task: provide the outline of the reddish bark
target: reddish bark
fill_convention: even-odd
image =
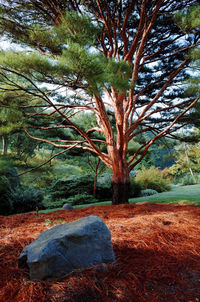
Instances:
[[[125,160],[124,162],[118,155],[118,160],[115,161],[113,167],[112,186],[112,203],[113,205],[122,204],[128,203],[129,193],[130,188],[130,184],[129,171]]]
[[[124,180],[120,182],[121,181],[116,182],[112,181],[112,204],[115,205],[128,203],[129,195],[130,186],[130,182],[126,177]]]

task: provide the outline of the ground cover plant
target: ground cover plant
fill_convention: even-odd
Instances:
[[[144,205],[117,205],[114,212],[112,206],[91,207],[70,211],[62,210],[44,214],[29,213],[6,217],[0,216],[0,255],[1,259],[0,276],[0,302],[39,301],[74,301],[78,302],[99,301],[112,301],[163,302],[170,301],[195,302],[200,300],[200,289],[199,285],[200,271],[200,242],[199,238],[200,228],[199,222],[200,208],[192,205],[148,204]],[[90,215],[96,215],[102,218],[111,231],[112,241],[116,258],[116,262],[106,266],[103,271],[95,267],[74,272],[57,282],[37,281],[30,281],[27,269],[17,269],[17,259],[23,248],[31,242],[43,231],[58,223],[69,222]]]

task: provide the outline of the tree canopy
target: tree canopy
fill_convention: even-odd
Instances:
[[[187,96],[184,92],[185,88],[183,80],[187,78],[187,70],[192,59],[187,56],[190,50],[198,46],[200,41],[199,22],[189,22],[184,19],[186,14],[199,14],[198,0],[140,0],[118,1],[90,0],[85,1],[77,0],[66,1],[60,0],[53,1],[49,0],[6,0],[0,7],[1,16],[0,27],[1,33],[12,41],[21,45],[23,49],[17,52],[9,51],[0,51],[0,66],[1,76],[10,88],[16,87],[16,83],[10,80],[10,74],[15,74],[23,79],[24,85],[17,85],[18,89],[42,100],[42,105],[38,105],[37,112],[33,112],[34,118],[44,116],[54,118],[56,122],[44,127],[37,125],[41,130],[60,129],[66,130],[71,129],[79,134],[80,139],[72,140],[68,138],[48,140],[42,137],[37,137],[32,134],[30,126],[25,129],[26,133],[31,137],[39,141],[47,142],[54,146],[67,150],[71,148],[76,148],[90,151],[94,153],[113,171],[113,204],[128,202],[129,172],[143,159],[151,145],[158,139],[169,136],[182,127],[178,122],[194,105],[198,100],[198,95]],[[96,126],[85,131],[73,119],[74,115],[81,111],[88,111],[96,117]],[[128,143],[145,132],[152,133],[131,157],[127,158]],[[105,144],[107,150],[103,152],[98,143]],[[92,137],[93,132],[99,132],[100,138]],[[110,120],[114,115],[115,124]],[[185,26],[180,26],[183,22],[187,22]]]

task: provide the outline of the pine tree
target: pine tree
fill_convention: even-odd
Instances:
[[[198,44],[197,47],[190,49],[187,56],[191,59],[189,76],[188,80],[184,81],[184,83],[186,86],[186,90],[185,95],[190,96],[198,97],[200,94],[200,49]],[[185,128],[185,132],[187,132],[186,136],[181,135],[180,140],[187,142],[199,142],[200,133],[199,135],[200,127],[200,104],[198,101],[181,119],[180,121]],[[178,24],[184,32],[191,32],[196,30],[196,28],[200,29],[200,21],[199,6],[194,6],[188,11],[178,12],[176,16]]]
[[[23,97],[21,91],[11,90],[11,87],[7,85],[3,85],[2,87],[1,85],[0,104],[0,135],[2,138],[2,140],[3,154],[6,155],[8,150],[8,139],[9,135],[20,129],[22,125],[22,122],[23,118],[22,113],[19,108],[19,103],[21,103]]]
[[[49,143],[65,150],[76,148],[90,151],[96,154],[113,172],[112,184],[113,192],[113,204],[128,203],[129,182],[129,172],[143,159],[151,145],[158,139],[172,134],[182,126],[178,122],[181,118],[197,102],[198,97],[188,97],[184,95],[184,84],[180,85],[187,76],[186,70],[191,60],[187,55],[188,51],[198,45],[200,41],[199,29],[198,25],[184,31],[177,23],[175,19],[175,11],[191,11],[194,5],[198,5],[198,0],[137,0],[117,1],[89,0],[85,1],[77,0],[64,1],[60,0],[25,0],[7,0],[4,4],[0,4],[1,12],[0,30],[4,36],[21,45],[29,48],[19,52],[1,52],[0,59],[0,64],[2,76],[13,73],[21,77],[26,82],[32,85],[30,89],[22,86],[23,91],[40,98],[46,103],[46,107],[37,112],[37,116],[54,117],[59,123],[45,127],[40,127],[43,131],[53,129],[71,129],[79,134],[80,139],[76,140],[64,139],[50,140],[34,136],[29,129],[25,131],[30,137],[42,142]],[[86,131],[73,122],[72,118],[77,112],[89,110],[96,116],[97,126]],[[128,142],[146,132],[151,132],[151,139],[147,135],[147,140],[142,144],[131,158],[127,159]],[[60,93],[59,99],[63,99],[63,89],[71,92],[71,102],[56,102],[56,96]],[[99,141],[107,147],[106,152],[102,152],[98,147]],[[98,140],[90,135],[97,131],[102,137]],[[110,118],[109,112],[113,113],[115,121],[114,130]],[[46,84],[48,91],[42,88]]]

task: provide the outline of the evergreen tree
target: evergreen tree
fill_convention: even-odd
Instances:
[[[199,96],[185,97],[182,82],[187,77],[186,70],[192,60],[186,56],[189,50],[199,44],[200,40],[199,27],[195,25],[185,31],[175,23],[174,13],[178,11],[191,11],[194,5],[198,5],[198,0],[133,0],[121,1],[89,0],[85,1],[77,0],[64,1],[60,0],[53,1],[49,0],[6,0],[4,4],[0,4],[1,14],[0,31],[14,42],[29,48],[17,53],[9,51],[0,53],[0,66],[2,75],[13,73],[23,78],[24,82],[31,83],[31,89],[24,86],[20,89],[40,98],[47,104],[33,116],[53,117],[58,122],[45,127],[37,127],[42,130],[59,129],[71,129],[79,134],[80,139],[72,140],[68,138],[53,140],[35,136],[27,129],[26,133],[32,138],[66,150],[76,148],[93,152],[113,171],[112,185],[113,191],[113,204],[128,203],[129,182],[129,172],[143,159],[151,145],[158,139],[172,134],[182,126],[178,122],[181,118],[197,101]],[[89,110],[96,116],[97,126],[85,131],[74,122],[72,118],[77,112]],[[154,136],[145,141],[131,157],[127,159],[128,145],[130,141],[145,132],[150,132]],[[60,95],[58,99],[63,99],[64,89],[71,92],[71,102],[56,102],[56,95]],[[100,139],[93,138],[91,134],[96,131],[102,135]],[[104,153],[98,146],[100,142],[106,145],[107,149]],[[114,129],[110,117],[109,112],[113,113],[115,122]],[[46,84],[48,91],[42,88]]]
[[[193,183],[198,183],[199,181],[199,177],[198,177],[200,170],[200,145],[199,143],[195,144],[190,144],[183,142],[185,143],[180,144],[175,147],[175,163],[169,170],[170,174],[176,176],[190,175],[191,178]]]
[[[21,92],[22,91],[16,91],[16,89],[11,89],[11,87],[7,85],[3,85],[1,88],[0,101],[0,135],[2,138],[2,140],[3,154],[6,155],[8,150],[8,137],[12,134],[20,129],[22,125],[23,116],[19,108],[20,103],[22,102],[23,96]]]
[[[190,78],[184,83],[187,87],[186,94],[192,96],[196,97],[200,95],[200,49],[198,44],[197,47],[193,48],[189,51],[188,56],[191,60],[190,66]],[[199,6],[193,6],[189,11],[185,11],[177,13],[177,20],[180,27],[186,32],[190,32],[198,28],[200,32],[200,21]],[[195,127],[200,130],[200,104],[198,101],[194,106],[186,115],[182,117],[181,121],[184,125],[189,126]],[[197,131],[192,131],[192,134],[181,139],[192,142],[198,142],[200,136]]]

